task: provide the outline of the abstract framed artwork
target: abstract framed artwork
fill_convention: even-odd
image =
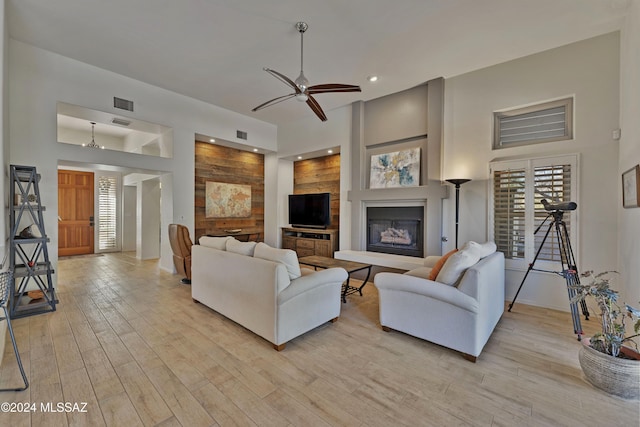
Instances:
[[[623,206],[625,208],[631,208],[640,207],[640,165],[637,165],[622,174]]]
[[[407,187],[419,186],[420,178],[420,148],[413,148],[389,153],[372,155],[371,157],[370,180],[370,188],[384,188]]]
[[[233,184],[207,181],[205,191],[205,218],[251,217],[251,185]]]

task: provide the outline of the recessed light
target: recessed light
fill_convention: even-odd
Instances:
[[[302,156],[298,156],[297,159],[300,160],[302,159]]]
[[[258,152],[258,150],[259,149],[255,148],[254,147],[253,152]]]
[[[214,143],[215,141],[214,137],[213,139],[212,137],[210,140],[211,143]]]
[[[372,76],[368,76],[367,79],[370,82],[376,82],[378,80],[378,76],[374,75],[370,75]]]
[[[334,153],[333,152],[333,150],[329,149],[327,152],[330,154]]]

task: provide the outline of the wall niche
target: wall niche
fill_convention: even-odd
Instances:
[[[297,161],[294,162],[294,194],[317,193],[330,193],[330,202],[331,225],[326,228],[339,230],[340,218],[340,154],[334,154],[332,155]]]
[[[264,155],[209,143],[195,141],[195,198],[194,202],[195,236],[196,241],[202,235],[223,233],[227,230],[241,229],[243,233],[259,234],[259,241],[264,239]],[[206,200],[205,193],[207,181],[213,182],[246,185],[251,186],[251,215],[246,217],[206,218]]]

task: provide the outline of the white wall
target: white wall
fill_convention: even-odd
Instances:
[[[160,178],[155,178],[138,183],[137,188],[137,217],[136,230],[137,234],[136,245],[136,257],[143,260],[159,258],[160,252],[161,228],[161,199]]]
[[[122,221],[122,251],[135,251],[136,247],[137,225],[136,221],[137,203],[137,191],[136,186],[129,185],[123,186]]]
[[[175,219],[189,227],[193,236],[194,228],[194,148],[195,132],[243,144],[247,142],[236,139],[236,129],[249,132],[251,145],[274,152],[277,147],[277,129],[273,125],[92,66],[13,40],[9,40],[9,102],[10,118],[9,125],[10,163],[35,165],[42,176],[41,187],[43,204],[47,207],[44,223],[50,238],[49,252],[55,268],[57,261],[57,188],[56,169],[59,160],[122,166],[139,172],[149,171],[167,173],[171,180],[171,185],[163,183],[162,196],[162,231]],[[113,95],[135,101],[135,112],[126,114],[132,118],[172,127],[174,145],[173,158],[163,158],[106,150],[84,150],[76,146],[56,143],[56,103],[60,101],[100,111],[118,113],[112,106]],[[166,233],[162,233],[163,240],[161,267],[171,271],[173,267],[170,250],[166,250]]]
[[[91,130],[87,131],[61,127],[59,126],[57,130],[57,141],[72,144],[88,144],[91,140]],[[94,140],[97,145],[106,147],[104,149],[110,149],[124,151],[124,139],[120,137],[94,133]]]
[[[580,223],[578,241],[573,243],[579,270],[617,268],[618,226],[614,207],[619,205],[618,143],[612,139],[612,130],[618,128],[619,92],[619,33],[612,33],[451,78],[445,81],[445,108],[443,174],[445,178],[469,178],[473,181],[461,186],[460,209],[460,243],[469,240],[485,240],[488,234],[487,226],[489,162],[495,158],[537,156],[564,153],[580,153],[579,203],[577,214]],[[498,110],[557,98],[575,95],[574,140],[538,144],[492,151],[492,112]],[[518,302],[568,310],[566,287],[562,279],[546,273],[531,273],[518,298]],[[507,271],[507,298],[511,300],[524,275],[524,271]],[[450,213],[446,229],[453,229],[454,213],[454,197],[445,201]]]
[[[636,307],[640,307],[640,208],[626,209],[621,208],[621,188],[619,184],[621,174],[640,163],[640,13],[640,1],[633,1],[630,6],[628,15],[622,31],[621,43],[620,106],[620,126],[623,133],[619,143],[619,165],[617,177],[618,187],[618,198],[617,202],[619,223],[618,234],[619,245],[618,250],[619,259],[618,270],[621,274],[621,286],[622,300]]]

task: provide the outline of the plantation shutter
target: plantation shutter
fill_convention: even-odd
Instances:
[[[576,155],[559,156],[528,159],[497,161],[491,163],[490,168],[492,180],[490,188],[490,209],[489,223],[490,236],[496,243],[498,250],[504,253],[506,268],[523,269],[534,260],[538,249],[541,249],[536,262],[537,267],[555,271],[563,261],[555,227],[552,228],[541,250],[542,242],[552,220],[540,200],[545,199],[550,203],[576,202],[577,186],[578,159]],[[567,211],[562,213],[562,220],[566,227],[570,242],[575,245],[577,233],[576,211]]]
[[[100,251],[117,250],[117,176],[103,176],[98,177],[98,203],[99,207],[98,224],[98,245]]]
[[[494,238],[498,251],[504,252],[505,258],[509,259],[525,257],[525,215],[526,211],[525,194],[526,173],[525,169],[509,169],[493,171],[494,219]]]
[[[571,201],[571,165],[567,164],[565,165],[542,166],[534,168],[534,226],[536,230],[549,213],[544,208],[540,201],[545,198],[549,203],[566,202]],[[538,259],[553,261],[562,261],[559,250],[559,244],[557,240],[557,235],[554,228],[549,234],[544,246],[540,251]],[[538,251],[548,227],[551,217],[535,236],[535,250]],[[570,231],[570,217],[569,213],[564,213],[563,218],[569,233]]]

